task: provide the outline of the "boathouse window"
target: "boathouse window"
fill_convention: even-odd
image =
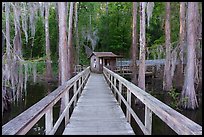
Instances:
[[[96,58],[94,58],[94,68],[96,68]]]

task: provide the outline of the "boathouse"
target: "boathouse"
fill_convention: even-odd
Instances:
[[[91,52],[93,53],[89,56],[90,60],[91,71],[97,73],[102,73],[103,67],[104,66],[105,66],[111,70],[115,70],[116,66],[116,58],[119,57],[115,54],[111,52]]]

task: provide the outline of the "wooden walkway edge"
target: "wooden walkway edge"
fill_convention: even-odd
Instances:
[[[77,103],[75,109],[74,109],[69,122],[66,126],[64,132],[63,130],[63,135],[121,135],[119,134],[128,135],[133,135],[135,134],[132,128],[125,117],[125,116],[123,112],[112,93],[103,75],[104,74],[99,74],[91,73],[91,74]]]

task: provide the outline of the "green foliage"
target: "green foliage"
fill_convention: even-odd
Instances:
[[[180,103],[179,105],[180,100],[179,96],[180,98],[180,93],[176,92],[176,90],[177,89],[173,88],[168,92],[168,94],[171,98],[172,99],[170,105],[171,107],[175,109],[180,110],[179,107]]]
[[[87,40],[87,34],[93,34],[93,32],[97,30],[97,35],[99,39],[96,46],[95,51],[111,51],[117,54],[125,55],[123,56],[129,59],[130,55],[130,49],[132,42],[132,2],[108,2],[108,13],[106,9],[107,7],[107,2],[79,2],[78,7],[78,26],[80,49],[80,64],[89,64],[89,60],[85,54],[84,45],[91,47],[91,41]],[[146,25],[146,40],[147,46],[151,51],[150,55],[150,59],[153,59],[154,56],[158,54],[156,50],[159,45],[165,45],[165,2],[155,2],[155,4],[150,22],[150,26],[148,28]],[[34,39],[34,46],[32,47],[32,39],[30,35],[30,30],[28,30],[29,39],[26,45],[24,31],[22,31],[23,53],[23,57],[26,59],[32,59],[36,58],[45,57],[45,32],[44,25],[42,17],[38,16],[36,22],[36,33]],[[51,56],[51,60],[56,63],[51,63],[54,67],[55,74],[57,74],[58,58],[58,23],[57,19],[56,10],[52,5],[50,8],[49,23],[50,40]],[[178,41],[179,37],[179,2],[171,2],[171,43],[176,43],[171,46],[174,47]],[[11,7],[10,17],[11,33],[11,44],[13,44],[12,40],[14,37],[14,30],[13,11]],[[140,20],[139,1],[138,4],[137,22],[138,44],[139,42],[139,32]],[[2,17],[2,30],[6,31],[5,30],[5,13],[3,8]],[[76,47],[76,40],[73,40],[73,46]],[[73,27],[74,35],[75,39],[75,30]],[[29,19],[26,23],[29,24]],[[163,59],[165,54],[162,54]]]
[[[151,50],[150,59],[153,59],[154,54],[157,54],[156,51],[157,46],[160,45],[165,45],[165,7],[165,2],[155,2],[155,6],[153,10],[152,17],[150,20],[150,26],[151,27],[147,28],[147,35],[146,33],[147,39],[147,46],[151,48],[148,48]],[[171,13],[170,17],[171,17],[170,21],[171,25],[170,24],[171,30],[171,43],[174,43],[178,41],[179,39],[179,24],[180,26],[179,19],[179,2],[171,2]],[[176,44],[172,44],[172,49],[175,45]],[[165,57],[164,54],[162,55],[163,59]]]
[[[151,47],[151,46],[155,44],[160,45],[164,43],[165,41],[165,39],[164,34],[165,36],[164,29],[164,23],[165,19],[164,21],[165,15],[165,4],[162,2],[155,2],[155,5],[153,10],[152,17],[150,20],[150,25],[147,29],[147,35],[146,33],[147,39],[147,46]]]
[[[58,76],[58,62],[54,62],[54,60],[51,65],[52,65],[52,72],[54,77]]]
[[[36,32],[34,42],[34,46],[31,48],[33,49],[32,54],[32,58],[38,57],[42,57],[46,55],[45,50],[45,29],[42,19],[42,17],[38,17],[38,19],[36,25]]]
[[[28,36],[29,40],[28,38],[28,43],[26,44],[24,35],[22,40],[23,42],[22,48],[23,46],[23,57],[27,59],[39,58],[45,56],[45,36],[44,25],[42,19],[42,17],[38,17],[36,23],[36,31],[34,39],[34,44],[32,47],[33,38],[32,38],[30,33],[31,33],[29,30]]]
[[[105,11],[102,15],[101,18],[101,22],[99,25],[99,29],[100,45],[102,45],[103,49],[103,51],[111,51],[117,54],[119,54],[128,53],[124,55],[128,56],[130,45],[131,47],[131,37],[132,29],[131,31],[132,19],[132,3],[126,2],[109,2],[108,7],[108,15]]]
[[[180,16],[179,13],[180,6],[179,5],[180,2],[171,2],[171,23],[170,21],[171,25],[171,42],[174,42],[179,40],[179,28],[180,30],[179,25],[180,27],[179,16]]]
[[[50,44],[51,56],[51,60],[55,62],[59,61],[58,60],[58,43],[59,39],[58,36],[59,38],[58,33],[58,23],[56,17],[57,17],[55,9],[51,8],[50,7],[49,14],[50,14],[49,17],[49,24],[50,40]]]
[[[79,64],[84,65],[90,65],[90,60],[88,59],[86,54],[85,53],[85,49],[86,48],[82,47],[80,49],[80,57]]]
[[[38,62],[36,66],[37,74],[45,74],[46,68],[46,63],[44,62],[39,62],[39,64]]]

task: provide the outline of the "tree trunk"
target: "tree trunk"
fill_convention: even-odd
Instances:
[[[50,46],[49,29],[49,7],[48,3],[45,2],[45,27],[46,43],[46,77],[48,81],[52,79],[53,75],[52,77],[52,74],[51,59]]]
[[[188,109],[194,109],[198,107],[198,104],[195,91],[194,84],[194,67],[195,55],[196,37],[196,23],[196,4],[199,4],[196,2],[188,2],[187,15],[187,64],[186,68],[184,85],[183,87],[181,99],[182,107]]]
[[[166,52],[166,56],[164,70],[163,86],[163,90],[168,91],[170,91],[172,87],[172,83],[171,70],[171,50],[170,35],[170,29],[171,31],[170,26],[170,2],[166,2],[166,13],[165,28],[165,35],[166,39],[165,37]]]
[[[6,48],[7,58],[10,59],[10,23],[9,18],[10,10],[10,6],[9,2],[6,2],[5,4],[5,8],[6,22]]]
[[[140,55],[139,62],[140,60],[139,69],[138,84],[138,85],[141,89],[145,90],[145,42],[146,44],[145,37],[145,10],[146,2],[140,2],[140,13],[141,11],[140,16]]]
[[[2,33],[2,57],[4,53],[4,46],[5,40],[3,32]]]
[[[76,2],[71,2],[70,5],[69,19],[69,23],[68,36],[68,61],[67,65],[68,69],[68,79],[70,79],[72,77],[73,73],[73,62],[74,64],[73,59],[74,61],[73,56],[73,51],[72,40],[72,36],[73,20],[73,13],[74,3]]]
[[[77,57],[76,64],[79,65],[80,61],[79,60],[80,54],[80,50],[79,39],[78,26],[78,8],[77,4],[78,4],[76,1],[75,6],[75,22],[76,36],[76,43],[77,55],[76,59]]]
[[[105,37],[107,41],[106,40],[105,51],[107,51],[110,39],[109,41],[109,14],[108,10],[109,12],[108,5],[110,3],[106,2],[106,19],[107,17],[106,23],[107,23],[105,27],[106,29],[106,37]]]
[[[66,6],[65,2],[59,2],[58,5],[59,22],[59,59],[60,63],[58,64],[60,64],[59,68],[60,72],[61,84],[62,85],[68,80],[68,76],[67,63],[67,43],[66,26],[67,26],[66,21],[67,21],[66,16],[67,15],[66,12]],[[61,114],[65,107],[65,95],[61,100],[61,105],[60,112]]]
[[[179,63],[177,67],[177,86],[178,88],[182,88],[183,84],[184,73],[183,64],[184,64],[183,57],[184,59],[183,55],[184,51],[185,37],[186,32],[185,29],[186,31],[185,24],[185,2],[180,2],[180,31],[179,35],[180,33],[179,38]]]
[[[136,60],[137,58],[137,2],[133,2],[133,20],[132,35],[132,52],[131,50],[132,56],[132,80],[131,80],[136,86],[137,80],[137,72],[136,74],[137,70]]]

